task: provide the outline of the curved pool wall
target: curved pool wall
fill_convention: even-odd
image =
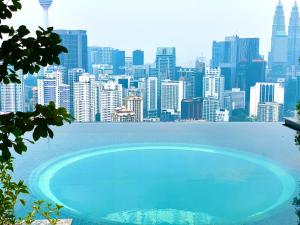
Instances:
[[[254,221],[269,215],[273,211],[275,211],[290,200],[295,193],[296,187],[296,183],[293,177],[284,169],[283,169],[274,162],[263,157],[257,155],[234,150],[227,148],[222,148],[210,146],[186,144],[179,144],[162,143],[158,144],[148,143],[141,143],[143,144],[120,145],[116,145],[90,149],[68,154],[45,163],[41,166],[34,170],[30,177],[30,187],[36,195],[46,198],[65,207],[67,214],[81,217],[84,221],[84,215],[81,215],[81,212],[56,197],[51,188],[52,179],[63,169],[73,164],[86,159],[95,157],[126,152],[133,152],[156,151],[162,150],[181,151],[205,153],[216,155],[220,155],[241,160],[255,164],[267,170],[276,176],[282,186],[282,190],[280,195],[273,204],[261,211],[255,213],[241,222],[245,222]],[[131,214],[137,214],[147,216],[152,215],[154,209],[142,210],[137,212],[129,209],[129,211],[110,213],[105,219],[109,220],[115,217],[121,216],[125,217]],[[189,217],[193,216],[196,212],[185,211],[180,209],[174,212],[174,209],[162,209],[161,212],[173,216],[175,212]],[[199,214],[198,217],[209,217],[209,215]],[[115,220],[115,222],[125,222],[123,221],[119,221]]]

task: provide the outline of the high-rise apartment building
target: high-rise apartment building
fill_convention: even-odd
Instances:
[[[63,53],[59,56],[61,63],[61,65],[65,67],[68,72],[69,69],[78,68],[82,68],[86,71],[88,71],[88,45],[87,32],[84,30],[55,30],[56,33],[60,35],[62,41],[61,45],[65,46],[68,50],[68,53]]]
[[[144,112],[143,105],[143,99],[141,97],[135,96],[130,96],[125,99],[125,104],[126,108],[134,112],[135,114],[135,118],[134,122],[143,122],[143,116]]]
[[[214,69],[210,68],[206,70],[206,73],[203,79],[203,94],[204,98],[212,97],[213,98],[217,99],[219,102],[219,106],[220,108],[224,108],[224,89],[225,81],[223,76],[221,75],[220,70],[219,68]]]
[[[78,82],[74,82],[74,92],[73,96],[74,108],[74,116],[76,121],[79,122],[95,122],[96,120],[96,87],[95,76],[85,73],[79,77],[79,81]]]
[[[68,71],[68,85],[70,85],[70,112],[73,116],[74,114],[74,84],[75,82],[79,82],[79,77],[83,75],[85,72],[85,70],[81,68],[73,68]]]
[[[117,83],[113,81],[109,81],[109,82],[99,85],[98,89],[98,112],[100,116],[100,121],[103,122],[112,122],[112,115],[115,110],[116,109],[122,106],[122,98],[123,100],[122,93],[122,85],[118,84]]]
[[[278,103],[284,105],[284,87],[279,83],[257,83],[255,86],[251,87],[250,108],[250,116],[256,118],[258,114],[258,105],[261,103]]]
[[[257,120],[260,122],[277,122],[282,121],[283,117],[283,105],[279,103],[273,102],[267,102],[263,103],[259,103],[258,106],[258,113]]]
[[[217,111],[218,110],[220,109],[220,105],[219,100],[214,97],[207,97],[203,99],[203,113],[202,118],[207,121],[214,122],[216,121]]]
[[[23,76],[24,75],[19,72],[18,72],[21,83],[19,84],[15,83],[5,84],[1,83],[0,85],[1,101],[1,113],[19,112],[17,111],[23,112],[24,110],[25,99],[24,98],[24,83]]]
[[[161,111],[174,110],[174,112],[180,112],[181,110],[181,103],[183,99],[183,87],[183,81],[179,81],[163,80],[161,84]]]

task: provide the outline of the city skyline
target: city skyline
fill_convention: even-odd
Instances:
[[[177,56],[178,64],[186,66],[192,66],[196,57],[204,55],[208,61],[211,57],[211,45],[213,40],[219,40],[226,36],[231,36],[236,34],[242,37],[257,37],[261,39],[261,52],[267,60],[267,54],[271,47],[271,42],[270,38],[272,31],[271,27],[274,13],[278,0],[265,1],[261,2],[257,0],[247,1],[226,0],[221,2],[216,0],[205,2],[202,0],[190,0],[184,1],[180,0],[172,1],[168,0],[160,1],[156,0],[152,1],[144,0],[137,1],[133,0],[119,1],[121,0],[99,1],[91,0],[83,9],[82,5],[83,1],[79,0],[75,2],[70,0],[60,1],[54,0],[49,12],[49,16],[50,20],[49,24],[57,29],[87,29],[89,37],[89,46],[108,46],[127,50],[136,49],[143,49],[145,52],[145,58],[147,63],[152,63],[155,55],[155,48],[158,46],[173,46],[177,48]],[[28,0],[26,3],[22,12],[17,14],[13,21],[13,25],[26,24],[32,29],[42,24],[43,18],[43,11],[40,6],[38,0]],[[286,25],[289,19],[291,8],[295,1],[282,1],[286,15]],[[126,31],[126,37],[120,41],[119,35]],[[27,16],[34,9],[36,16],[31,18]],[[167,19],[164,16],[165,10],[169,10]],[[100,23],[97,21],[108,21],[104,23]],[[103,9],[99,13],[98,7]],[[187,16],[178,17],[178,14]],[[103,33],[102,24],[105,28]],[[252,16],[254,11],[256,16]],[[219,25],[222,20],[222,26]]]

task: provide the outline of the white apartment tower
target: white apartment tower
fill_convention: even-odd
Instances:
[[[180,112],[181,110],[181,103],[183,99],[184,92],[184,88],[183,81],[179,81],[163,80],[161,84],[161,111],[175,110],[173,111],[176,112]]]
[[[1,102],[1,113],[8,113],[13,112],[24,111],[24,101],[25,103],[24,96],[24,89],[23,74],[19,74],[19,79],[20,77],[21,83],[19,84],[14,83],[6,84],[0,84]]]
[[[143,99],[140,97],[134,96],[130,96],[126,98],[125,103],[126,108],[134,112],[135,114],[135,121],[133,122],[143,122]]]
[[[74,112],[75,120],[78,122],[95,122],[96,118],[96,91],[95,76],[86,73],[79,77],[79,82],[75,82],[74,85]]]
[[[112,122],[112,115],[115,110],[116,109],[122,106],[122,85],[117,83],[113,81],[109,81],[106,83],[101,84],[98,88],[98,111],[100,115],[100,121],[103,122]]]

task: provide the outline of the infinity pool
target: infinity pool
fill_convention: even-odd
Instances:
[[[120,224],[147,225],[207,225],[242,224],[259,220],[274,212],[292,199],[296,189],[296,182],[292,176],[282,168],[272,161],[254,154],[236,151],[226,148],[189,144],[147,143],[143,144],[138,144],[106,146],[67,154],[56,158],[41,165],[31,174],[30,183],[31,188],[37,196],[51,200],[64,206],[68,217],[78,217],[85,223]]]

